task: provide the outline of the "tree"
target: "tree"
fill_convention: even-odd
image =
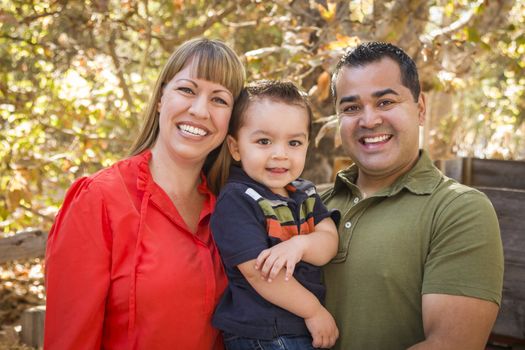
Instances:
[[[224,1],[93,0],[84,2],[61,0],[4,0],[0,13],[0,230],[7,233],[30,227],[48,229],[66,190],[75,178],[91,173],[125,156],[140,122],[142,110],[160,67],[174,47],[186,39],[201,35],[225,40],[243,55],[250,79],[267,78],[285,78],[295,81],[310,93],[318,121],[334,126],[333,110],[328,91],[331,68],[346,47],[367,40],[382,40],[396,43],[414,57],[419,67],[424,91],[429,94],[430,109],[426,132],[426,145],[436,159],[456,154],[520,159],[525,157],[524,132],[525,5],[520,1],[503,0],[495,1],[395,0],[313,1],[299,0],[266,2],[258,0]],[[334,155],[331,138],[321,140],[321,156],[331,161]],[[326,126],[319,135],[327,135],[330,128]]]

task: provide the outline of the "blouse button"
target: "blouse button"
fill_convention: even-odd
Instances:
[[[350,221],[347,221],[344,225],[345,228],[349,229],[351,226],[352,225]]]
[[[357,196],[356,199],[355,197],[353,201],[355,205],[356,204],[359,202],[359,198]]]

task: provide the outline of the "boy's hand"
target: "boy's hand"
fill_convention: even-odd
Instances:
[[[339,332],[336,323],[332,316],[325,308],[321,306],[317,312],[311,317],[305,318],[305,322],[308,329],[313,339],[312,346],[316,348],[331,348],[335,343],[339,336]]]
[[[292,276],[296,265],[302,258],[305,249],[300,236],[295,236],[290,239],[262,251],[257,258],[255,268],[259,270],[262,278],[270,282],[279,274],[280,270],[284,267],[286,267],[285,280],[289,280]]]

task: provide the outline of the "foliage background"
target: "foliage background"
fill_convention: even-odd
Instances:
[[[317,181],[328,180],[333,157],[341,153],[334,132],[333,110],[328,91],[330,71],[345,48],[367,40],[390,41],[404,48],[417,62],[430,109],[424,131],[424,145],[435,159],[462,156],[514,159],[525,159],[525,23],[525,5],[523,1],[499,0],[465,0],[325,1],[255,0],[225,1],[177,0],[165,1],[143,0],[102,0],[80,1],[54,0],[3,0],[0,10],[0,231],[5,235],[30,228],[48,230],[65,192],[74,179],[109,165],[126,154],[140,123],[143,108],[160,67],[178,44],[196,35],[224,39],[244,58],[250,79],[267,78],[285,78],[295,81],[310,93],[318,120],[319,148],[310,162],[309,174]]]

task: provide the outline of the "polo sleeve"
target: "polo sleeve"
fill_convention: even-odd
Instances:
[[[234,267],[247,261],[255,259],[261,251],[270,247],[270,243],[266,229],[266,225],[262,211],[255,200],[246,194],[240,189],[236,188],[220,195],[210,222],[213,236],[221,256],[226,267]]]
[[[501,303],[501,296],[503,280],[503,252],[498,221],[494,208],[488,198],[482,192],[471,190],[459,195],[445,207],[442,211],[437,213],[430,249],[425,265],[424,278],[422,289],[423,294],[433,293],[458,295],[479,298],[497,303]]]
[[[110,281],[110,238],[109,225],[103,198],[97,189],[90,185],[91,179],[83,177],[74,183],[66,195],[62,206],[49,233],[46,250],[45,269],[46,302],[45,349],[100,349],[102,336],[106,298]]]

